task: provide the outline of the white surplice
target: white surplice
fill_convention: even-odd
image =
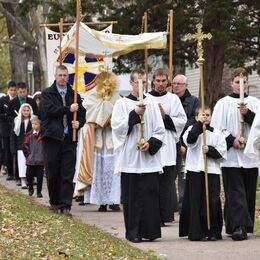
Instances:
[[[169,166],[176,165],[176,159],[177,155],[176,148],[176,144],[179,140],[179,138],[184,128],[187,121],[187,118],[179,97],[176,95],[168,92],[167,94],[160,96],[154,96],[148,93],[147,96],[148,100],[151,100],[157,104],[161,104],[164,110],[165,114],[170,116],[170,117],[173,122],[176,131],[165,129],[165,135],[163,141],[165,145],[160,149],[162,162],[162,166]]]
[[[196,142],[191,144],[188,143],[187,140],[188,135],[193,126],[189,126],[185,132],[183,136],[183,142],[187,145],[186,166],[186,170],[193,172],[198,172],[202,171],[205,172],[204,162],[203,147],[203,133],[200,134]],[[220,166],[220,162],[227,158],[227,149],[225,137],[220,130],[213,128],[213,132],[207,129],[206,132],[206,144],[215,148],[219,152],[222,157],[221,159],[214,159],[209,157],[207,158],[208,168],[208,173],[215,174],[220,174],[221,172]]]
[[[226,139],[230,134],[236,138],[240,136],[240,117],[241,119],[239,108],[239,98],[235,98],[230,96],[222,97],[216,104],[212,116],[211,122],[211,126],[220,130],[224,133]],[[250,158],[244,154],[244,149],[236,149],[232,146],[227,153],[227,159],[221,163],[221,167],[254,168],[259,166],[259,161],[255,158]],[[244,98],[244,102],[248,108],[253,112],[258,112],[260,105],[260,101],[254,97],[248,96]],[[251,126],[245,122],[244,133],[245,137],[248,138]]]
[[[128,122],[130,112],[134,110],[139,103],[139,102],[126,97],[119,100],[115,103],[111,121],[114,150],[117,155],[115,169],[115,173],[119,173],[123,172],[130,173],[137,173],[137,174],[153,172],[162,172],[161,154],[158,152],[151,156],[149,152],[142,152],[137,149],[137,144],[140,138],[141,132],[140,127],[140,123],[133,126],[132,132],[128,135],[129,126]],[[164,125],[158,105],[153,103],[145,98],[144,101],[146,108],[144,115],[144,138],[148,141],[152,137],[153,137],[163,142],[165,132]]]
[[[258,113],[260,112],[256,113],[248,138],[244,153],[248,156],[254,158],[254,157],[260,159],[260,113]]]

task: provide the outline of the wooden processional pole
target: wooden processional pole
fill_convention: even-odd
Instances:
[[[59,37],[59,43],[60,55],[59,60],[60,58],[60,65],[62,65],[62,48],[63,32],[63,18],[60,18],[59,27],[59,32],[60,30]]]
[[[74,87],[74,103],[77,103],[77,98],[78,80],[78,76],[79,58],[79,29],[81,18],[82,18],[81,13],[81,0],[77,0],[76,17],[76,24],[75,43],[75,68]],[[73,129],[73,141],[76,141],[76,129]],[[77,119],[77,112],[74,112],[73,115],[73,121],[76,121]]]
[[[146,76],[146,82],[145,91],[147,94],[148,90],[148,49],[145,49],[144,52],[144,68]],[[148,31],[148,19],[147,12],[144,12],[144,18],[143,16],[144,22],[144,32],[147,33]]]
[[[190,34],[190,33],[186,35],[186,40],[196,40],[197,42],[197,51],[198,57],[197,61],[199,65],[200,69],[200,85],[201,103],[201,107],[204,114],[205,109],[204,94],[204,88],[203,67],[204,61],[203,54],[203,46],[202,44],[203,40],[208,39],[210,40],[212,37],[211,33],[205,34],[202,31],[202,26],[200,23],[196,25],[197,31],[195,34]],[[210,225],[211,227],[210,220],[210,213],[209,200],[208,179],[208,165],[207,156],[205,152],[204,154],[204,159],[205,179],[205,186],[206,198],[207,218],[207,222],[208,230],[210,230]],[[206,126],[204,122],[203,125],[203,146],[206,146]]]
[[[170,83],[172,83],[173,77],[173,10],[170,10],[169,15],[169,31],[168,29],[169,35],[169,77]]]

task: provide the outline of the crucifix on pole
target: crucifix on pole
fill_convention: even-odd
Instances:
[[[186,35],[186,40],[193,40],[197,41],[197,49],[198,57],[197,61],[199,65],[200,69],[200,85],[201,103],[201,107],[204,114],[205,109],[204,94],[204,88],[203,67],[204,60],[203,55],[203,44],[202,46],[203,41],[207,39],[209,40],[213,37],[210,33],[206,34],[203,33],[202,28],[202,23],[201,25],[200,23],[196,25],[197,31],[195,34],[190,34],[190,33]],[[204,162],[205,182],[206,202],[207,214],[207,222],[208,230],[210,230],[210,225],[211,227],[210,220],[210,215],[209,200],[208,179],[208,166],[207,157],[206,153],[203,154],[204,158]],[[206,143],[206,126],[204,122],[203,125],[203,144],[204,148],[207,144]]]

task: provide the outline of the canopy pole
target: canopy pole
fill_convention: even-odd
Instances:
[[[144,52],[144,69],[146,76],[146,80],[145,91],[147,94],[148,90],[148,49],[145,49]],[[148,31],[148,19],[147,12],[144,12],[144,32],[147,33]]]
[[[77,98],[78,80],[78,76],[79,58],[79,29],[81,18],[81,1],[79,0],[77,0],[76,17],[76,28],[75,41],[76,45],[75,52],[75,68],[74,87],[74,103],[77,103]],[[73,128],[73,141],[76,141],[76,130],[77,129]],[[76,121],[77,119],[77,112],[74,112],[73,115],[73,121]]]
[[[173,77],[173,10],[170,10],[169,17],[170,15],[170,22],[169,35],[170,33],[169,38],[169,77],[170,83],[172,83]]]
[[[59,41],[60,39],[59,43],[59,47],[60,51],[59,60],[60,65],[62,65],[62,48],[63,32],[63,18],[60,18],[59,27],[60,32],[60,36]]]

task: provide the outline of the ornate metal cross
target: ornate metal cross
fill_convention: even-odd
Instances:
[[[196,25],[197,31],[195,34],[188,33],[185,37],[186,40],[193,40],[193,39],[197,41],[197,45],[198,61],[201,60],[203,60],[203,48],[202,44],[203,40],[208,39],[210,40],[212,38],[212,34],[211,33],[205,34],[203,33],[202,28],[202,23],[201,25],[200,23]]]

